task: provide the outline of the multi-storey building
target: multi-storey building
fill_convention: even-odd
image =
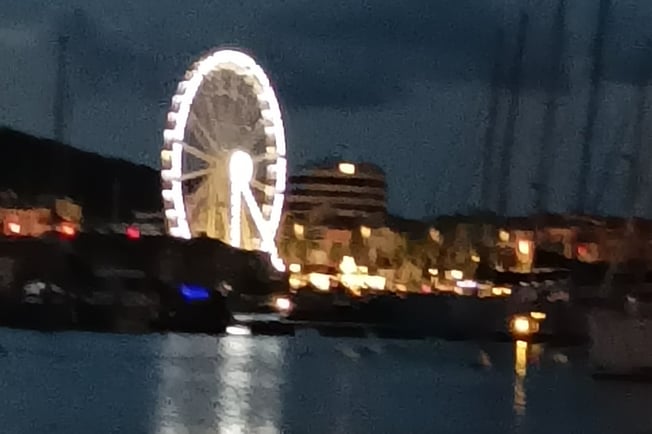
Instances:
[[[378,166],[367,163],[357,163],[337,161],[329,161],[319,164],[305,167],[289,177],[287,199],[287,211],[294,219],[312,222],[319,222],[335,218],[340,221],[359,221],[374,218],[385,218],[387,211],[387,187],[384,173]]]

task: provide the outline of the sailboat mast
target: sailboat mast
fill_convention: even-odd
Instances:
[[[523,60],[526,42],[528,22],[528,15],[522,11],[519,23],[517,48],[515,57],[510,69],[509,83],[510,85],[510,99],[503,143],[501,159],[499,190],[498,212],[501,217],[507,215],[507,202],[510,191],[510,181],[511,169],[513,161],[513,153],[515,142],[515,130],[520,102],[520,92],[521,88]]]
[[[68,113],[69,109],[68,68],[67,61],[68,41],[68,37],[64,35],[59,35],[57,42],[57,61],[56,80],[53,110],[54,128],[54,139],[61,143],[68,143],[67,130],[69,119]]]
[[[543,130],[542,143],[537,173],[536,188],[535,210],[542,215],[547,209],[549,197],[550,167],[550,153],[553,152],[552,145],[556,126],[559,89],[563,72],[563,56],[565,49],[565,20],[566,4],[565,0],[560,0],[557,5],[555,20],[552,31],[554,40],[552,58],[552,64],[554,68],[548,79],[547,100],[545,106],[545,110],[543,122]]]
[[[652,68],[650,61],[645,57],[640,69],[637,90],[636,111],[634,129],[633,146],[628,158],[630,165],[627,186],[627,191],[625,195],[627,214],[624,226],[624,232],[619,244],[617,259],[627,261],[634,253],[633,249],[636,238],[636,207],[640,199],[641,192],[644,191],[644,182],[646,178],[644,173],[647,163],[643,161],[645,145],[644,130],[644,125],[648,99],[647,96],[649,79]],[[613,279],[616,269],[620,265],[616,260],[612,260],[606,274],[601,290],[603,295],[607,295],[613,283]],[[635,279],[639,282],[644,281],[644,276],[639,274]],[[650,49],[652,45],[649,40],[645,49]]]
[[[68,44],[69,40],[68,36],[62,33],[57,37],[56,58],[56,71],[54,95],[53,108],[54,132],[54,139],[60,143],[69,144],[69,132],[71,104],[68,76]],[[63,149],[58,159],[57,164],[52,164],[51,179],[52,185],[59,194],[69,195],[71,184],[69,179],[70,175],[70,156],[67,149]]]
[[[580,214],[586,214],[589,201],[588,195],[591,160],[591,146],[594,138],[595,128],[599,106],[600,99],[602,95],[602,75],[604,64],[604,45],[605,35],[611,4],[611,0],[600,0],[598,12],[598,20],[596,32],[593,39],[592,58],[593,59],[590,80],[590,90],[587,111],[587,116],[582,136],[580,171],[578,179],[577,194],[577,212]]]
[[[495,142],[495,135],[498,111],[500,100],[500,83],[503,72],[503,54],[505,42],[503,29],[499,28],[496,32],[496,42],[494,56],[494,63],[491,80],[491,86],[489,100],[487,122],[485,132],[483,148],[482,173],[481,202],[483,211],[491,211],[492,205],[492,194],[493,192],[491,178],[493,166],[493,150]]]
[[[635,217],[636,209],[645,179],[644,169],[646,166],[643,161],[645,148],[644,125],[648,102],[648,82],[650,74],[652,70],[649,60],[645,57],[639,72],[640,76],[637,84],[636,115],[634,127],[633,148],[630,157],[630,169],[628,180],[627,203],[625,204],[629,217]],[[652,44],[648,41],[646,51],[652,48]]]

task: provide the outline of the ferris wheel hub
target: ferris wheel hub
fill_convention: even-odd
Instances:
[[[244,186],[249,184],[253,178],[254,168],[253,160],[247,152],[240,150],[236,150],[231,156],[229,164],[229,173],[231,182],[239,186]]]

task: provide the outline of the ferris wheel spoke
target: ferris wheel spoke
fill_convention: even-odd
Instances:
[[[252,158],[253,159],[254,163],[258,163],[266,161],[272,161],[276,160],[278,156],[276,154],[268,153],[264,153],[264,154],[257,155]]]
[[[179,180],[183,182],[191,180],[202,177],[205,177],[211,174],[213,170],[211,169],[201,169],[203,170],[199,170],[183,174],[179,179]]]
[[[204,122],[201,121],[197,116],[195,112],[190,112],[190,121],[188,125],[190,125],[193,134],[198,140],[202,144],[207,147],[214,148],[213,143],[216,142],[213,132],[207,129]]]
[[[264,218],[259,206],[250,190],[246,189],[242,191],[242,193],[250,213],[256,225],[262,228],[268,224],[268,221]]]
[[[183,146],[184,150],[189,154],[210,164],[218,162],[219,158],[211,155],[191,145],[184,143]]]
[[[253,188],[262,192],[264,192],[270,187],[259,181],[254,179],[254,180],[251,181],[251,185]]]

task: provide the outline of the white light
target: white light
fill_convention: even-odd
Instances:
[[[183,230],[178,227],[169,227],[168,230],[170,235],[174,237],[183,238]]]
[[[450,276],[455,280],[459,280],[463,279],[463,271],[454,269],[450,271]]]
[[[477,286],[477,282],[472,280],[464,280],[457,282],[457,286],[461,288],[476,288]]]
[[[351,175],[355,174],[356,170],[356,166],[350,163],[346,163],[342,162],[344,163],[339,163],[338,168],[339,171],[344,174]]]
[[[292,305],[291,301],[288,298],[284,297],[277,297],[275,300],[275,307],[280,311],[288,311],[291,309]]]
[[[242,187],[248,185],[253,177],[254,166],[252,158],[246,151],[234,151],[230,159],[229,166],[229,173],[230,181]]]
[[[367,285],[367,276],[363,276],[355,274],[342,274],[340,277],[340,282],[346,287],[350,289],[354,289],[356,290],[361,288]]]
[[[180,177],[180,173],[176,170],[170,169],[165,169],[161,171],[161,175],[164,181],[172,181],[176,180]]]
[[[281,272],[285,272],[286,269],[285,264],[281,258],[280,257],[277,250],[274,250],[270,252],[271,262],[272,266],[278,271]]]
[[[181,170],[183,159],[183,143],[185,139],[186,128],[192,104],[206,76],[217,70],[230,70],[235,72],[254,87],[261,112],[265,120],[265,134],[272,139],[274,146],[268,146],[276,157],[274,168],[274,177],[268,176],[268,180],[274,180],[274,188],[266,190],[267,195],[273,200],[268,220],[264,220],[248,185],[253,175],[253,163],[249,155],[241,151],[235,151],[229,164],[234,168],[245,169],[233,173],[230,180],[231,187],[230,228],[229,236],[231,244],[237,247],[241,245],[241,208],[243,195],[261,236],[260,249],[270,254],[272,265],[279,271],[285,271],[285,265],[278,255],[275,239],[280,223],[283,206],[287,172],[285,133],[278,101],[267,77],[262,69],[250,56],[236,50],[218,50],[199,60],[184,76],[185,80],[178,85],[177,93],[173,96],[168,120],[173,121],[164,132],[164,140],[167,145],[172,144],[172,153],[163,152],[161,157],[171,170],[162,170],[161,175],[163,179],[172,183],[171,193],[163,193],[166,205],[176,211],[175,225],[168,228],[170,235],[183,238],[191,238],[190,225],[186,216],[181,177]],[[252,210],[254,203],[258,212]]]
[[[241,221],[241,215],[242,201],[241,190],[242,186],[236,182],[231,182],[230,205],[230,244],[235,247],[240,247]]]
[[[515,334],[522,335],[527,335],[531,333],[531,324],[529,318],[522,316],[518,316],[513,319],[512,324],[512,329]]]
[[[251,335],[251,331],[248,327],[240,325],[234,325],[230,326],[227,326],[225,330],[227,334],[234,336],[247,336]]]
[[[357,266],[354,258],[350,256],[344,256],[341,261],[339,267],[342,273],[349,274],[355,273],[357,270]]]
[[[166,201],[170,201],[173,200],[174,195],[172,191],[172,190],[167,189],[163,189],[161,193],[162,194],[162,198]]]
[[[330,286],[330,276],[326,274],[318,273],[309,273],[309,280],[310,284],[320,290],[325,291],[329,290]]]
[[[293,273],[300,273],[302,268],[301,266],[302,265],[297,263],[293,263],[289,265],[289,271]]]

